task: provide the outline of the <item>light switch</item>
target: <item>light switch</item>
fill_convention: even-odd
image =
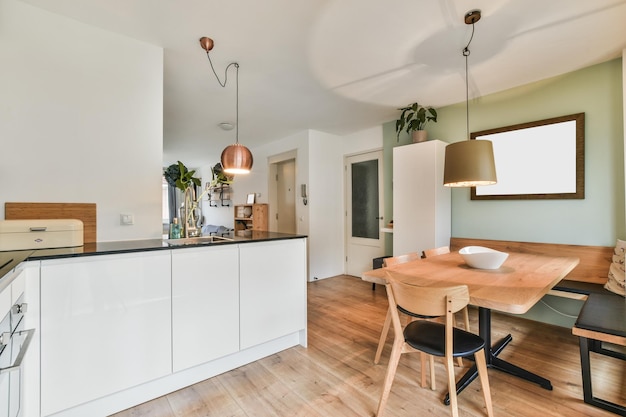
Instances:
[[[120,224],[123,225],[133,225],[134,223],[134,218],[133,214],[120,214]]]

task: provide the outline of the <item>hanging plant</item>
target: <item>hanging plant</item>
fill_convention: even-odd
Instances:
[[[223,184],[232,184],[234,177],[233,175],[228,175],[224,173],[223,168],[221,162],[218,162],[215,166],[211,168],[212,174],[212,180],[209,187],[216,187]]]

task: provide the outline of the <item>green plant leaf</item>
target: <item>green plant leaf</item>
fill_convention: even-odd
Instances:
[[[425,122],[426,118],[426,109],[422,107],[421,107],[416,114],[416,119],[422,124]]]
[[[420,130],[420,121],[418,120],[412,120],[410,124],[408,130],[407,128],[407,133],[409,133],[411,131]]]
[[[437,122],[437,111],[431,107],[425,107],[416,102],[405,107],[397,109],[401,111],[400,117],[396,122],[396,130],[398,141],[400,133],[404,130],[408,133],[417,130],[423,130],[427,122]]]
[[[405,125],[405,121],[403,118],[396,121],[396,128],[397,138],[399,141],[399,135],[400,133],[403,129]]]
[[[201,180],[194,177],[196,170],[189,171],[185,165],[181,161],[177,161],[177,165],[172,165],[165,171],[170,174],[166,178],[169,184],[172,184],[178,188],[183,192],[187,188],[193,184],[197,186],[201,186]],[[177,175],[173,174],[177,171]]]
[[[164,170],[163,175],[169,185],[173,187],[176,187],[176,180],[180,178],[180,173],[179,168],[177,164],[172,164]]]

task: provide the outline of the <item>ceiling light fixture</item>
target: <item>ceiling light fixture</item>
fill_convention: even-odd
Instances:
[[[472,26],[472,34],[467,45],[462,51],[465,61],[466,105],[466,118],[467,140],[453,143],[446,146],[445,151],[444,176],[444,186],[453,187],[467,187],[493,185],[497,182],[492,142],[487,140],[470,140],[469,119],[469,91],[468,68],[468,57],[470,53],[469,47],[474,35],[474,24],[481,19],[481,10],[473,10],[466,13],[465,18],[465,23]]]
[[[199,41],[202,48],[207,52],[207,56],[214,74],[218,81],[221,87],[225,87],[227,82],[227,75],[229,67],[234,66],[236,70],[236,120],[235,127],[236,143],[228,146],[222,151],[221,158],[221,162],[224,172],[230,174],[246,174],[250,172],[253,164],[253,156],[249,149],[243,145],[239,144],[238,138],[239,118],[239,79],[238,75],[239,71],[239,64],[235,62],[230,63],[225,70],[224,82],[222,83],[213,66],[209,52],[213,49],[214,41],[210,38],[206,37],[202,37]]]

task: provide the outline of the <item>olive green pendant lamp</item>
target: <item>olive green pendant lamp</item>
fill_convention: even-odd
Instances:
[[[466,118],[467,140],[453,143],[446,146],[445,151],[444,174],[444,186],[453,187],[467,187],[491,185],[496,184],[497,181],[492,142],[487,140],[470,140],[469,125],[469,101],[468,66],[469,46],[474,36],[474,25],[481,17],[481,10],[473,10],[465,14],[465,23],[472,26],[472,35],[469,42],[462,52],[465,60],[466,104]]]
[[[235,62],[230,63],[226,68],[223,84],[220,80],[213,66],[209,53],[212,49],[214,45],[214,41],[210,38],[206,37],[202,37],[199,41],[202,48],[207,52],[207,56],[211,65],[213,72],[219,83],[222,87],[226,87],[228,69],[233,65],[236,70],[236,115],[235,132],[236,140],[235,144],[229,145],[222,151],[221,158],[221,162],[224,172],[228,174],[246,174],[250,173],[253,163],[253,157],[251,151],[245,146],[239,143],[238,139],[239,115],[239,64]]]

